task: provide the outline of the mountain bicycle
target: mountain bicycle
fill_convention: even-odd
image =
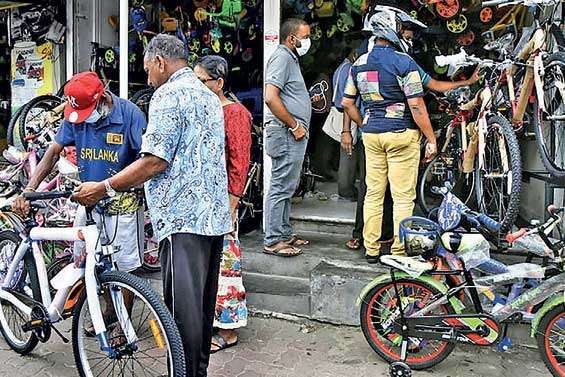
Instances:
[[[100,233],[92,218],[92,208],[87,209],[87,225],[79,227],[53,228],[37,227],[34,215],[41,206],[39,201],[69,197],[73,192],[23,193],[24,197],[31,202],[31,214],[25,221],[21,236],[22,240],[0,290],[0,331],[11,349],[20,354],[27,354],[35,348],[39,341],[46,342],[54,331],[64,342],[70,342],[54,325],[67,318],[72,318],[72,342],[74,358],[80,376],[94,376],[116,370],[120,373],[157,376],[168,375],[185,376],[185,363],[182,342],[173,318],[157,294],[140,278],[116,270],[112,257],[115,251],[111,243],[102,245]],[[67,266],[49,282],[44,262],[38,243],[43,240],[86,241],[86,264],[77,268],[74,263]],[[27,275],[25,282],[15,285],[10,285],[15,270],[22,259]],[[49,288],[49,283],[57,290],[52,298]],[[106,295],[109,299],[101,300],[101,295]]]
[[[461,131],[459,135],[461,152],[454,165],[464,174],[474,173],[474,190],[478,211],[501,222],[501,232],[505,233],[510,229],[517,217],[519,209],[521,181],[521,159],[519,147],[516,135],[509,121],[499,112],[497,98],[493,96],[493,88],[499,78],[499,74],[506,66],[506,62],[499,63],[491,60],[470,56],[462,49],[460,53],[452,56],[437,56],[436,61],[439,66],[451,66],[457,69],[462,67],[480,64],[485,74],[482,87],[469,102],[459,104],[457,112],[453,122],[455,128],[459,123]],[[450,153],[457,153],[456,149]]]
[[[560,28],[561,22],[557,17],[560,2],[556,0],[520,0],[509,3],[516,4],[531,5],[535,7],[533,26],[529,29],[524,28],[521,38],[517,43],[516,50],[493,90],[493,94],[509,103],[510,115],[514,127],[520,129],[531,121],[533,125],[538,151],[545,167],[552,176],[560,179],[565,177],[565,148],[564,141],[565,108],[565,39]],[[499,51],[504,59],[508,58],[506,48]],[[509,2],[493,1],[501,6],[507,5]]]
[[[381,262],[390,268],[390,273],[379,276],[366,286],[358,297],[357,304],[361,306],[360,317],[363,334],[374,351],[381,357],[390,363],[390,376],[410,376],[412,368],[417,370],[429,368],[444,360],[453,350],[457,343],[481,346],[498,345],[500,351],[506,351],[512,343],[506,335],[507,326],[519,317],[529,316],[531,323],[531,336],[535,337],[543,360],[553,376],[564,376],[565,300],[564,239],[554,240],[549,237],[550,233],[559,226],[565,208],[550,207],[551,218],[543,224],[527,231],[522,230],[507,237],[511,242],[529,233],[538,235],[543,244],[541,248],[533,248],[532,252],[537,256],[544,256],[544,266],[529,263],[507,266],[490,258],[489,245],[481,234],[442,231],[439,224],[424,218],[408,218],[401,223],[401,233],[409,256],[381,256]],[[496,230],[501,225],[483,214],[474,213],[463,206],[449,212],[447,220],[457,224],[459,220],[451,216],[457,215],[472,223]],[[507,292],[507,296],[502,296],[501,292]]]

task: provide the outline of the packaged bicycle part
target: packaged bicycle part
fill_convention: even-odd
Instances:
[[[488,241],[480,234],[464,234],[457,255],[464,263],[466,271],[467,270],[473,269],[490,260],[490,246]]]
[[[541,237],[537,234],[532,234],[530,235],[526,235],[515,240],[512,244],[512,248],[522,250],[528,251],[530,253],[537,255],[541,257],[553,257],[553,252],[544,242]]]
[[[480,264],[480,265],[476,268],[482,272],[493,275],[494,274],[499,274],[506,273],[510,271],[508,266],[505,264],[496,260],[492,258],[488,260]]]
[[[424,273],[433,269],[433,264],[422,259],[418,257],[386,255],[381,257],[380,261],[384,264],[394,268],[398,269],[407,273],[414,278],[418,277]]]
[[[496,285],[502,283],[508,283],[515,280],[528,278],[539,279],[543,278],[545,275],[545,268],[533,263],[520,263],[508,267],[508,272],[501,274],[485,276],[475,279],[475,283],[478,285]]]

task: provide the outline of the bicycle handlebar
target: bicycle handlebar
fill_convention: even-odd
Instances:
[[[511,1],[505,0],[492,0],[488,1],[483,1],[482,4],[483,7],[493,6],[502,7],[522,4],[522,5],[526,6],[539,5],[547,5],[558,4],[560,0],[509,0]]]
[[[47,200],[54,199],[69,197],[73,194],[73,191],[68,190],[66,191],[61,191],[39,192],[25,192],[21,194],[26,200],[31,201]]]

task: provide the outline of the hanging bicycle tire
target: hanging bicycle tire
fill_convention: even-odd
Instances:
[[[20,107],[19,107],[9,120],[7,131],[7,142],[9,146],[13,146],[16,147],[15,142],[14,134],[16,129],[18,129],[18,137],[19,135],[19,124],[18,124],[25,105]]]
[[[533,118],[536,137],[536,141],[541,160],[549,173],[556,178],[565,178],[565,99],[563,96],[565,81],[565,52],[558,52],[549,56],[545,63],[544,88],[543,86],[545,110],[543,113],[539,108],[539,99],[535,95],[534,108],[534,114]]]
[[[491,115],[487,121],[487,130],[484,143],[484,159],[482,168],[479,163],[479,154],[475,161],[475,188],[478,210],[501,223],[500,233],[505,234],[513,225],[518,215],[520,202],[521,178],[521,157],[518,142],[514,131],[509,121],[500,115]]]
[[[33,130],[42,125],[36,125],[32,122],[40,121],[44,113],[53,109],[63,102],[61,98],[53,95],[43,95],[33,99],[24,106],[18,128],[18,133],[20,141],[26,151],[29,143],[26,139]]]
[[[132,102],[138,106],[147,117],[148,115],[150,101],[155,90],[152,88],[148,88],[144,89],[138,91],[133,94],[130,100]]]

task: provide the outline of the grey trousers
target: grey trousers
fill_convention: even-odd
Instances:
[[[307,136],[299,141],[295,140],[293,135],[286,126],[271,121],[264,127],[265,139],[265,150],[272,162],[270,185],[267,194],[265,208],[265,229],[264,246],[270,246],[291,237],[293,231],[290,222],[291,199],[298,185],[307,144]]]
[[[206,236],[187,233],[177,233],[160,242],[160,258],[162,269],[163,291],[165,303],[172,314],[178,327],[184,348],[187,377],[206,377],[208,368],[213,326],[220,263],[223,247],[223,236]]]

